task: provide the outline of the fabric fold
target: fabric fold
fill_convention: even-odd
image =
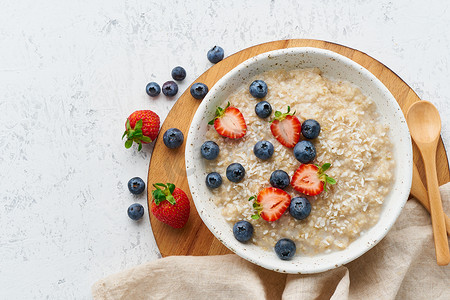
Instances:
[[[285,300],[298,299],[331,299],[335,300],[384,299],[450,299],[450,266],[438,267],[436,261],[430,217],[424,208],[416,201],[410,199],[392,229],[381,242],[361,257],[346,265],[323,273],[304,275],[288,275],[267,270],[257,266],[233,254],[218,256],[197,257],[193,256],[175,256],[159,259],[107,277],[96,282],[91,289],[95,300],[128,299],[281,299]],[[450,206],[450,183],[441,187],[441,196],[448,215]]]

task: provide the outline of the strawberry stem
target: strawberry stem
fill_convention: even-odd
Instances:
[[[249,198],[249,201],[254,200],[255,200],[252,206],[255,210],[256,211],[254,215],[251,216],[251,218],[256,220],[260,218],[260,215],[263,208],[262,207],[258,201],[256,196],[253,196]]]
[[[177,204],[175,199],[172,195],[175,189],[175,185],[171,183],[164,184],[160,183],[156,183],[152,185],[156,188],[152,192],[153,199],[156,205],[159,205],[162,201],[166,200],[173,205]]]
[[[323,183],[324,181],[324,190],[326,193],[327,189],[327,184],[334,185],[332,184],[336,184],[336,180],[333,178],[324,173],[327,170],[331,167],[331,165],[330,163],[326,163],[319,167],[318,174],[319,174],[319,178]]]
[[[281,121],[282,121],[289,115],[293,115],[297,112],[295,111],[292,113],[290,113],[290,106],[288,106],[287,111],[286,113],[282,113],[281,111],[275,111],[275,118],[269,122],[271,123],[276,120]]]
[[[215,113],[215,118],[208,122],[209,125],[213,125],[215,120],[218,118],[222,117],[224,114],[227,108],[230,107],[230,102],[228,102],[227,106],[225,108],[217,107]]]
[[[143,120],[141,119],[137,121],[133,129],[131,126],[130,121],[131,120],[127,119],[126,128],[125,132],[123,134],[122,139],[126,136],[127,136],[127,140],[125,142],[125,146],[128,150],[132,145],[134,141],[135,142],[140,146],[138,146],[138,150],[139,152],[142,148],[142,142],[150,143],[152,141],[150,137],[143,135],[142,128],[143,124]]]

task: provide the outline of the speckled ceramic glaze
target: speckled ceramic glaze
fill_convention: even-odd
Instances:
[[[332,269],[356,259],[374,246],[385,236],[396,220],[406,202],[410,190],[412,174],[412,149],[409,131],[401,110],[395,99],[384,85],[370,72],[350,59],[333,52],[311,47],[283,49],[265,53],[252,58],[244,62],[229,72],[213,86],[199,107],[192,121],[187,140],[186,149],[186,171],[190,189],[195,204],[200,216],[211,232],[228,248],[245,259],[265,268],[286,273],[316,273]],[[288,69],[316,67],[320,68],[325,76],[332,78],[337,78],[348,81],[360,87],[363,93],[374,101],[380,114],[381,122],[389,125],[391,129],[390,137],[394,145],[393,151],[396,164],[393,187],[391,191],[385,199],[379,222],[344,250],[309,257],[303,256],[299,252],[291,261],[283,261],[278,258],[274,251],[266,251],[252,244],[242,244],[234,238],[231,227],[222,216],[220,210],[211,200],[212,195],[205,184],[206,173],[203,159],[200,152],[200,147],[203,143],[209,120],[213,119],[215,108],[222,102],[240,85],[247,81],[253,76],[269,70],[283,68]]]

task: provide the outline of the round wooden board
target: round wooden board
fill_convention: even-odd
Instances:
[[[191,202],[191,211],[189,221],[183,229],[174,229],[160,222],[149,212],[151,224],[156,241],[162,256],[179,255],[216,255],[232,253],[217,240],[203,223],[196,210],[190,194],[185,169],[185,160],[184,153],[185,143],[179,149],[169,149],[163,144],[162,137],[156,140],[149,167],[148,178],[148,203],[150,208],[152,184],[159,182],[171,182],[186,192]],[[203,82],[210,88],[224,75],[239,64],[252,57],[262,53],[283,48],[300,47],[313,47],[331,50],[349,58],[366,68],[383,82],[397,100],[404,114],[412,103],[420,100],[413,90],[399,77],[386,66],[364,53],[338,44],[318,40],[297,39],[276,41],[258,45],[248,48],[230,56],[213,66],[199,77],[195,82]],[[191,96],[188,88],[175,104],[170,112],[161,128],[161,135],[169,128],[175,127],[181,130],[186,137],[193,117],[200,102]],[[443,184],[450,181],[450,175],[447,157],[441,139],[438,145],[437,162],[439,183]],[[424,182],[424,167],[417,147],[413,144],[414,161],[418,168],[422,181]]]

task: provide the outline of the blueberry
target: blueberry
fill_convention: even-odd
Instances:
[[[178,85],[173,81],[168,81],[164,83],[162,87],[162,91],[165,96],[172,97],[176,95],[178,91]]]
[[[233,163],[229,165],[226,170],[226,176],[228,179],[229,180],[236,183],[241,181],[244,178],[245,174],[245,170],[243,166],[239,163]]]
[[[311,211],[311,205],[307,198],[301,197],[293,197],[291,201],[289,208],[289,211],[292,217],[296,218],[294,219],[302,220],[308,217]]]
[[[263,119],[268,117],[270,116],[272,112],[272,108],[270,104],[266,101],[260,101],[262,102],[258,102],[255,107],[255,112],[257,115],[259,117]]]
[[[267,141],[260,141],[256,143],[253,149],[253,151],[256,157],[262,159],[262,160],[266,160],[273,156],[274,151],[274,147],[271,142]]]
[[[234,224],[233,229],[233,233],[236,239],[241,242],[244,243],[248,241],[252,238],[253,232],[254,230],[252,224],[247,221],[239,221]]]
[[[183,134],[179,129],[175,128],[170,128],[164,133],[163,137],[163,141],[164,143],[167,147],[172,149],[177,148],[181,146],[184,140],[184,138]]]
[[[145,189],[145,182],[139,177],[133,177],[135,178],[131,178],[128,182],[128,188],[131,193],[137,195],[137,194],[141,194]]]
[[[294,256],[296,251],[296,247],[295,243],[291,240],[286,238],[281,238],[276,244],[274,248],[277,255],[281,260],[289,260]]]
[[[129,217],[134,220],[138,220],[143,217],[144,212],[144,208],[141,204],[137,203],[133,203],[135,204],[130,205],[127,211]]]
[[[211,172],[213,173],[209,173],[206,177],[206,185],[210,188],[214,189],[219,187],[222,183],[222,178],[220,174],[216,172]]]
[[[224,57],[224,49],[218,46],[214,46],[214,47],[210,49],[207,53],[207,57],[210,62],[215,64],[216,63],[220,62]]]
[[[285,171],[281,170],[275,170],[271,175],[269,180],[271,185],[276,188],[283,189],[287,187],[290,183],[290,178],[288,174]]]
[[[220,151],[219,147],[215,142],[211,141],[206,141],[201,147],[201,153],[204,158],[208,160],[214,160],[218,156]]]
[[[185,79],[186,75],[186,72],[184,68],[180,66],[176,66],[178,67],[173,68],[171,74],[173,79],[177,81],[181,81]]]
[[[264,81],[260,80],[256,80],[254,81],[253,81],[249,88],[250,93],[253,97],[258,98],[262,98],[266,96],[267,94],[268,89],[267,85]]]
[[[304,121],[301,128],[302,134],[305,138],[310,139],[314,139],[318,137],[321,128],[319,123],[316,120],[310,119]]]
[[[316,156],[316,150],[314,145],[309,141],[303,140],[296,144],[294,148],[294,155],[296,159],[302,163],[309,163],[313,161]]]
[[[158,83],[154,82],[151,82],[147,84],[146,88],[146,92],[149,96],[154,97],[158,96],[160,94],[161,90],[161,89]]]
[[[190,91],[191,95],[196,99],[200,100],[204,98],[208,92],[208,88],[205,84],[201,83],[195,83],[191,86]]]

